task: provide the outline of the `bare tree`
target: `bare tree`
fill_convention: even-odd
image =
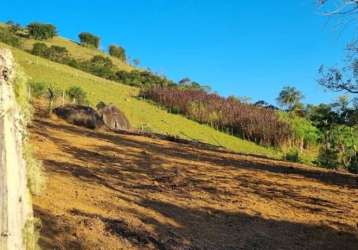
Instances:
[[[325,16],[326,15],[331,16],[335,15],[350,16],[358,14],[358,0],[318,0],[319,5],[328,9],[324,11]]]

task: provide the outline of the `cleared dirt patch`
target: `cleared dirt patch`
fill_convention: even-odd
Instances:
[[[251,156],[235,154],[139,136],[98,132],[73,126],[57,119],[46,119],[38,115],[30,129],[33,143],[37,146],[37,156],[43,160],[48,182],[47,189],[39,196],[34,198],[35,214],[42,219],[41,246],[45,249],[326,249],[358,249],[358,176],[311,168],[300,165]]]

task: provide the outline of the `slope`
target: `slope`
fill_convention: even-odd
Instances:
[[[90,104],[94,106],[100,101],[117,105],[125,114],[129,119],[132,125],[137,128],[144,127],[155,132],[174,135],[188,139],[191,139],[225,147],[232,150],[245,153],[265,155],[271,157],[281,157],[281,153],[274,149],[262,147],[250,142],[229,135],[218,131],[208,126],[200,124],[185,118],[179,115],[171,114],[156,105],[140,99],[137,96],[139,89],[103,79],[75,69],[68,66],[52,62],[17,49],[12,48],[16,60],[24,69],[27,74],[32,77],[32,80],[41,81],[55,86],[61,89],[65,89],[71,86],[81,86],[87,93]],[[10,47],[8,46],[0,43],[0,47]]]
[[[139,136],[132,136],[92,131],[67,124],[60,120],[44,118],[38,113],[31,129],[31,143],[37,146],[37,156],[43,161],[48,181],[47,189],[39,197],[34,197],[35,213],[42,221],[40,245],[45,249],[233,249],[357,249],[358,241],[357,221],[358,215],[358,176],[321,170],[290,163],[202,148]]]
[[[110,56],[101,51],[94,48],[84,47],[75,42],[62,37],[57,36],[55,37],[44,41],[40,41],[32,39],[24,39],[24,43],[23,46],[25,50],[31,50],[33,46],[33,44],[37,42],[41,42],[47,44],[48,46],[55,45],[63,47],[66,47],[69,52],[75,59],[82,60],[88,60],[97,55],[108,56]],[[123,62],[117,58],[113,57],[110,57],[113,62],[120,70],[129,71],[133,69],[133,67]]]

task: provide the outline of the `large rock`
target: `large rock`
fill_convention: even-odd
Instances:
[[[77,105],[64,105],[66,106],[61,106],[54,109],[53,112],[58,116],[70,123],[78,126],[82,126],[87,128],[94,129],[103,126],[103,122],[101,118],[97,112],[92,108],[87,106]]]
[[[103,103],[99,103],[97,106],[98,112],[102,119],[105,125],[112,130],[129,130],[131,127],[129,122],[124,113],[119,110],[116,106],[112,105],[106,105]]]

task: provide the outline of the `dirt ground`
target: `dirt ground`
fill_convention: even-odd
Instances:
[[[56,118],[46,119],[38,115],[30,128],[32,143],[36,145],[36,154],[43,162],[47,185],[41,195],[33,197],[35,213],[42,221],[40,244],[43,249],[225,249],[338,249],[358,250],[358,176],[323,170],[285,162],[209,149],[195,148],[193,146],[139,136],[120,135],[106,132],[98,132],[70,125]]]

